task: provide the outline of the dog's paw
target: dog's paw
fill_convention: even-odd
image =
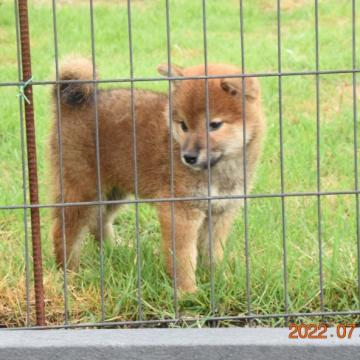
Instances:
[[[104,226],[104,238],[110,243],[114,245],[116,243],[115,238],[116,240],[116,237],[113,225],[109,223]]]
[[[187,285],[178,286],[177,291],[179,299],[183,299],[187,295],[191,294],[195,294],[198,290],[196,284],[185,284]]]

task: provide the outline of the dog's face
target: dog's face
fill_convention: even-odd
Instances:
[[[172,124],[173,136],[180,146],[181,150],[181,159],[184,164],[195,170],[207,169],[208,165],[213,166],[228,158],[241,156],[244,145],[244,127],[246,131],[245,140],[246,145],[251,139],[255,130],[255,122],[251,118],[256,115],[257,104],[259,97],[259,87],[256,79],[245,78],[245,97],[243,97],[243,80],[239,78],[208,79],[208,105],[206,94],[206,84],[204,79],[178,80],[172,80]],[[204,76],[204,67],[200,66],[183,69],[177,66],[172,66],[169,76],[178,77]],[[237,68],[226,65],[208,65],[208,75],[234,75],[240,73]],[[158,69],[161,75],[168,76],[169,72],[167,65],[160,65]],[[245,107],[242,106],[245,98]]]

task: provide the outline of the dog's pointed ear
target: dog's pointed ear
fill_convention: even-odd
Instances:
[[[168,64],[160,64],[157,68],[159,74],[165,77],[184,77],[183,68],[177,65],[173,64],[172,64],[170,68],[169,68]],[[176,86],[180,85],[181,81],[182,80],[172,80],[173,84]]]
[[[225,78],[220,80],[221,88],[228,93],[233,96],[242,95],[242,83],[243,83],[241,78]],[[260,89],[259,84],[257,79],[248,77],[249,78],[245,78],[244,84],[245,88],[245,96],[247,100],[254,100],[258,98],[260,93]]]

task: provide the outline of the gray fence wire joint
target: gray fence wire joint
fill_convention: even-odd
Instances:
[[[19,94],[18,92],[17,97],[22,98],[30,105],[30,101],[25,94],[25,91],[26,87],[30,85],[33,81],[33,76],[26,81],[21,83],[23,84],[19,85]]]

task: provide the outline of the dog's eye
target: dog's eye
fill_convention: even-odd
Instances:
[[[181,129],[185,132],[189,131],[188,130],[188,128],[184,121],[181,121],[180,123]]]
[[[210,131],[214,131],[218,129],[222,126],[223,123],[221,122],[211,122],[209,125],[209,127]]]

